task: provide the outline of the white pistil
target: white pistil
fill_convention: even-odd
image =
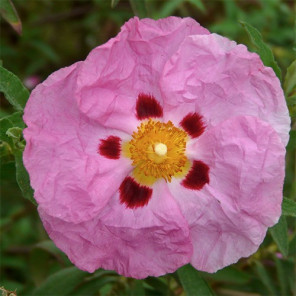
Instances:
[[[162,143],[157,143],[159,144],[155,144],[154,149],[155,153],[160,156],[165,156],[167,153],[167,147],[166,145]]]

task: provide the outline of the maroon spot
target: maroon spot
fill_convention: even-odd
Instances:
[[[120,202],[126,205],[128,209],[129,208],[135,208],[142,207],[148,204],[149,201],[152,195],[152,189],[148,187],[139,185],[134,179],[130,177],[126,177],[122,183],[121,184],[119,189],[120,191]]]
[[[186,115],[180,123],[180,124],[187,133],[193,138],[199,137],[204,131],[205,130],[205,126],[202,120],[202,116],[196,113],[188,113],[190,114]]]
[[[110,136],[106,139],[101,141],[98,148],[98,153],[110,159],[119,159],[120,155],[121,148],[120,143],[121,139],[118,137],[114,136]]]
[[[151,95],[141,94],[139,94],[136,105],[137,118],[140,120],[151,117],[162,117],[163,115],[163,110],[161,106],[157,100]]]
[[[191,169],[182,182],[182,185],[187,188],[190,189],[198,190],[202,189],[205,184],[209,183],[209,168],[206,164],[201,161],[194,161]]]

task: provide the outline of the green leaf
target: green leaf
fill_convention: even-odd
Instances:
[[[286,96],[288,96],[293,93],[296,92],[296,61],[295,59],[289,67],[288,66],[287,72],[285,78],[284,84],[284,88]]]
[[[283,216],[282,215],[279,221],[276,225],[271,228],[270,227],[270,232],[280,251],[284,256],[288,256],[288,250],[289,246],[288,239],[288,229],[286,220],[287,219]]]
[[[50,255],[43,250],[39,249],[33,249],[30,254],[29,257],[29,262],[28,266],[29,268],[28,272],[30,273],[30,277],[33,281],[36,286],[39,286],[45,281],[49,274],[50,263],[53,261]]]
[[[103,277],[101,278],[97,278],[87,281],[83,283],[77,288],[76,288],[74,292],[71,293],[71,296],[91,295],[99,295],[98,291],[108,284],[112,284],[116,283],[116,278],[114,277]]]
[[[145,0],[129,0],[130,4],[135,15],[136,15],[140,18],[144,18],[147,17],[147,12]]]
[[[6,142],[12,146],[11,149],[15,148],[14,147],[12,138],[7,135],[7,131],[11,128],[15,128],[15,127],[23,129],[25,126],[25,125],[22,119],[22,112],[16,112],[8,116],[4,117],[0,119],[0,140]]]
[[[222,269],[212,274],[205,273],[204,276],[207,278],[212,279],[216,281],[223,282],[238,284],[245,284],[251,280],[251,275],[232,266],[230,266]]]
[[[57,248],[53,242],[54,241],[49,240],[45,240],[40,242],[35,245],[34,244],[34,249],[40,249],[47,253],[56,258],[59,263],[64,266],[66,264],[70,264],[70,262],[66,255],[59,249]]]
[[[256,272],[257,273],[259,278],[266,288],[269,293],[269,295],[278,295],[278,294],[272,280],[269,275],[264,266],[258,261],[256,261],[255,264],[256,264],[255,268]]]
[[[281,291],[280,295],[288,295],[287,291],[288,287],[288,284],[286,271],[282,262],[282,260],[281,260],[275,256],[274,255],[274,260],[276,265],[276,269],[277,273],[278,281],[280,285],[280,291]]]
[[[70,295],[70,294],[75,288],[79,283],[81,283],[88,274],[88,273],[80,270],[75,267],[69,267],[55,273],[47,278],[47,280],[34,290],[32,295],[35,296],[51,295],[60,296]]]
[[[23,164],[23,149],[24,147],[20,132],[21,132],[24,127],[25,126],[21,116],[23,112],[16,112],[11,115],[0,119],[0,140],[8,144],[13,154],[15,159],[16,173],[16,179],[19,186],[25,198],[29,199],[32,203],[36,204],[33,195],[33,190],[30,185],[30,181],[29,176]]]
[[[272,68],[279,79],[281,80],[281,71],[278,65],[275,60],[272,52],[270,48],[263,41],[261,33],[255,28],[245,22],[241,22],[241,23],[243,27],[246,31],[251,41],[255,47],[257,52],[262,60],[265,66],[268,66]]]
[[[78,285],[75,289],[75,291],[71,292],[71,296],[92,295],[99,295],[98,291],[105,287],[107,285],[108,285],[116,283],[119,277],[118,276],[115,272],[103,270],[101,269],[96,271],[93,275],[91,275]]]
[[[111,8],[115,8],[119,2],[121,0],[111,0]]]
[[[198,271],[188,264],[180,268],[177,272],[178,275],[186,294],[186,296],[192,296],[201,295],[205,296],[210,295],[214,295],[213,293],[207,284],[201,277]]]
[[[292,150],[296,149],[296,130],[290,130],[290,138],[288,144],[286,148],[288,151],[292,151]]]
[[[296,202],[287,198],[284,197],[283,199],[282,208],[282,213],[283,215],[288,216],[296,217]]]
[[[60,57],[57,54],[53,49],[52,47],[45,43],[41,41],[37,40],[33,40],[30,42],[30,46],[35,49],[37,49],[40,53],[42,55],[51,62],[56,64],[60,61]]]
[[[293,237],[290,241],[289,244],[289,256],[295,258],[296,258],[296,235],[295,233]]]
[[[23,150],[19,150],[14,153],[15,158],[16,174],[16,179],[24,197],[31,201],[32,203],[36,205],[36,202],[33,196],[34,196],[34,192],[31,186],[30,185],[30,181],[28,173],[25,168],[23,164]]]
[[[22,135],[22,130],[24,130],[18,127],[13,127],[11,128],[10,128],[6,131],[6,135],[16,141],[19,141],[21,139]]]
[[[12,0],[1,0],[0,3],[0,13],[3,18],[8,22],[19,35],[21,35],[22,31],[22,26],[21,21],[13,4],[11,1]]]
[[[164,282],[163,278],[161,278],[149,277],[145,279],[145,283],[152,287],[157,293],[157,295],[170,295],[170,291],[169,287],[165,281]]]
[[[156,11],[155,15],[156,20],[157,19],[167,17],[172,14],[183,1],[184,0],[171,0],[166,2],[165,2],[163,6],[159,11],[158,14]]]
[[[206,9],[202,1],[203,0],[188,0],[186,1],[192,4],[197,7],[197,8],[203,12],[206,12]]]
[[[132,285],[132,286],[130,290],[130,295],[133,296],[145,296],[145,291],[143,286],[143,282],[140,280],[135,280]]]
[[[23,129],[18,127],[11,127],[13,128],[9,128],[6,132],[6,135],[11,138],[13,142],[16,149],[20,149],[23,150],[25,146],[24,141],[22,139],[22,133]]]
[[[5,142],[0,141],[0,160],[1,164],[9,163],[14,161],[14,158],[12,150],[9,144]]]
[[[0,67],[0,92],[3,92],[6,98],[9,102],[10,104],[14,106],[15,109],[21,111],[23,110],[25,106],[29,96],[29,92],[23,85],[19,78],[1,66]]]
[[[286,99],[288,107],[291,107],[296,106],[296,94],[294,95],[288,96]]]

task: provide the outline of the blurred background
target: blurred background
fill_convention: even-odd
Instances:
[[[237,42],[246,44],[250,50],[254,50],[247,35],[239,21],[245,21],[258,29],[263,36],[263,40],[269,45],[281,69],[284,79],[288,67],[295,58],[295,14],[294,1],[274,0],[211,1],[207,0],[146,0],[141,1],[105,0],[60,0],[12,0],[22,23],[22,35],[19,34],[1,17],[1,46],[0,59],[4,67],[18,76],[30,90],[52,72],[60,68],[85,59],[91,49],[107,41],[118,33],[122,24],[135,15],[157,19],[171,15],[192,17],[211,31],[225,36]],[[122,277],[112,272],[100,270],[92,274],[85,273],[72,266],[65,255],[54,246],[43,229],[35,207],[31,202],[23,198],[15,179],[15,167],[13,155],[7,154],[1,158],[1,208],[0,231],[1,247],[0,251],[1,265],[0,286],[12,291],[16,290],[18,295],[165,295],[186,295],[176,273],[158,278],[150,278],[140,281]],[[296,295],[295,280],[295,266],[296,242],[295,219],[286,216],[281,222],[281,231],[284,243],[279,243],[272,231],[268,232],[265,241],[254,255],[220,271],[215,274],[200,273],[207,282],[216,295],[242,296],[269,295]],[[287,149],[287,164],[284,196],[296,200],[296,163],[295,159],[296,137],[294,131]],[[12,108],[1,93],[0,117],[13,113]],[[20,31],[20,25],[16,29]],[[293,122],[295,128],[295,118]]]

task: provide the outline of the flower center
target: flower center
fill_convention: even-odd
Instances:
[[[166,123],[150,119],[147,121],[143,121],[137,129],[132,135],[132,139],[127,143],[124,149],[127,155],[132,161],[132,165],[135,167],[133,173],[134,177],[141,183],[147,185],[153,184],[157,179],[162,178],[171,183],[171,178],[180,174],[186,173],[185,170],[188,166],[189,161],[185,155],[186,144],[187,140],[187,133],[183,130],[174,126],[170,120]]]
[[[161,143],[158,143],[154,145],[154,150],[157,155],[162,156],[166,155],[167,153],[167,146],[165,144]]]

